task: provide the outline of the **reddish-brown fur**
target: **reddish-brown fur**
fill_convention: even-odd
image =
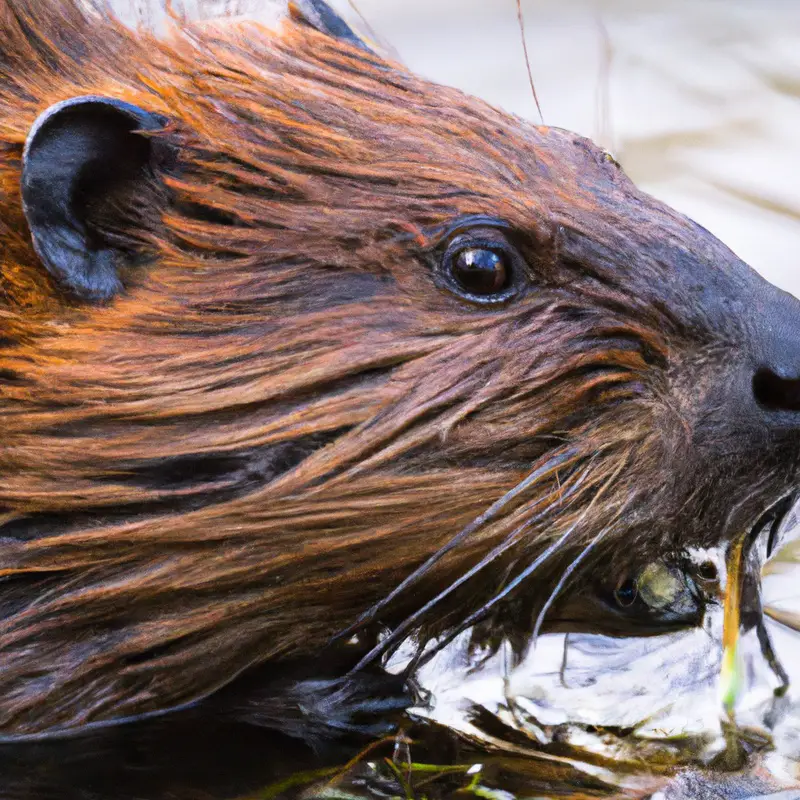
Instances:
[[[125,27],[67,0],[1,0],[0,199],[3,307],[0,503],[4,512],[0,541],[0,732],[10,735],[58,731],[167,709],[208,695],[254,664],[318,657],[325,646],[525,476],[549,463],[541,478],[380,611],[377,621],[390,626],[402,621],[534,515],[507,553],[446,599],[420,622],[423,637],[459,624],[577,521],[567,547],[519,590],[530,600],[546,598],[562,569],[613,519],[617,523],[586,563],[613,574],[691,543],[709,543],[731,535],[792,485],[797,449],[718,409],[728,356],[752,338],[750,321],[697,299],[699,284],[724,297],[754,297],[763,285],[708,233],[636,190],[612,160],[583,138],[514,118],[455,90],[437,86],[295,20],[278,34],[252,23],[180,24],[164,39]],[[126,292],[105,306],[71,300],[49,278],[33,254],[19,200],[20,152],[35,118],[54,102],[84,93],[122,98],[171,121],[159,136],[176,148],[177,162],[153,191],[164,202],[133,209],[123,236],[151,252],[151,264],[125,273]],[[530,268],[530,291],[503,308],[476,308],[435,285],[431,266],[450,226],[473,215],[503,219],[513,231]],[[736,514],[728,511],[750,489]]]

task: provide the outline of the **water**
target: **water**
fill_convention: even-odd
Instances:
[[[419,679],[437,701],[432,708],[418,708],[406,736],[380,743],[347,766],[353,750],[334,751],[313,759],[299,745],[264,732],[222,722],[212,730],[195,725],[192,713],[87,740],[34,744],[0,755],[3,797],[115,798],[350,797],[480,797],[627,797],[666,799],[800,798],[800,716],[792,696],[774,699],[775,675],[766,665],[753,631],[743,641],[744,685],[737,710],[738,734],[722,723],[719,698],[721,618],[718,609],[708,614],[704,627],[662,637],[620,640],[597,635],[545,636],[530,659],[510,671],[502,649],[478,666],[462,637],[428,665]],[[771,281],[800,296],[800,194],[795,183],[800,172],[800,7],[780,0],[596,0],[531,0],[523,3],[532,68],[545,122],[587,134],[611,150],[636,183],[704,224]],[[358,0],[360,11],[412,69],[433,79],[462,88],[523,116],[539,119],[528,87],[514,0]],[[799,551],[790,551],[768,566],[763,595],[776,614],[800,614]],[[800,687],[800,635],[772,621],[768,626],[780,658]]]

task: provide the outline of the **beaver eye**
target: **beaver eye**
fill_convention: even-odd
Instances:
[[[526,269],[525,260],[503,230],[486,225],[473,227],[453,237],[440,257],[435,273],[437,280],[441,286],[464,299],[476,304],[491,305],[503,303],[511,298],[522,288]]]
[[[452,276],[458,285],[468,294],[484,297],[490,297],[504,291],[508,287],[510,275],[510,266],[504,253],[484,247],[474,247],[470,246],[459,250],[452,254],[450,267]]]
[[[638,594],[638,588],[636,580],[632,579],[627,579],[620,584],[616,589],[614,593],[615,598],[619,606],[624,607],[630,607],[636,599]]]

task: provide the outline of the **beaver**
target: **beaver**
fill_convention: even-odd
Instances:
[[[61,736],[208,703],[302,734],[301,717],[337,717],[337,709],[386,710],[395,696],[381,683],[381,658],[409,636],[423,649],[481,621],[520,646],[547,622],[557,592],[594,582],[630,596],[630,578],[656,560],[673,561],[690,546],[714,546],[774,523],[792,497],[800,468],[800,302],[769,284],[701,226],[636,189],[614,158],[580,135],[513,117],[475,98],[417,77],[362,39],[321,0],[290,3],[290,16],[278,31],[243,19],[200,24],[174,18],[168,35],[126,28],[104,5],[75,0],[0,0],[0,139],[2,458],[0,485],[0,733],[5,740]]]

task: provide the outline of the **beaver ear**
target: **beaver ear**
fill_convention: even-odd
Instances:
[[[293,19],[304,23],[332,37],[356,46],[369,52],[373,51],[360,36],[359,37],[340,15],[335,12],[325,0],[293,0],[289,4],[289,11]]]
[[[119,100],[96,96],[82,96],[58,103],[41,114],[30,131],[23,153],[21,183],[22,202],[36,252],[49,272],[70,292],[82,299],[98,301],[110,299],[122,289],[119,271],[125,257],[122,249],[104,237],[93,224],[100,215],[106,225],[114,211],[148,201],[147,185],[152,185],[155,168],[163,163],[167,154],[166,145],[142,133],[163,128],[166,121],[161,117]]]

